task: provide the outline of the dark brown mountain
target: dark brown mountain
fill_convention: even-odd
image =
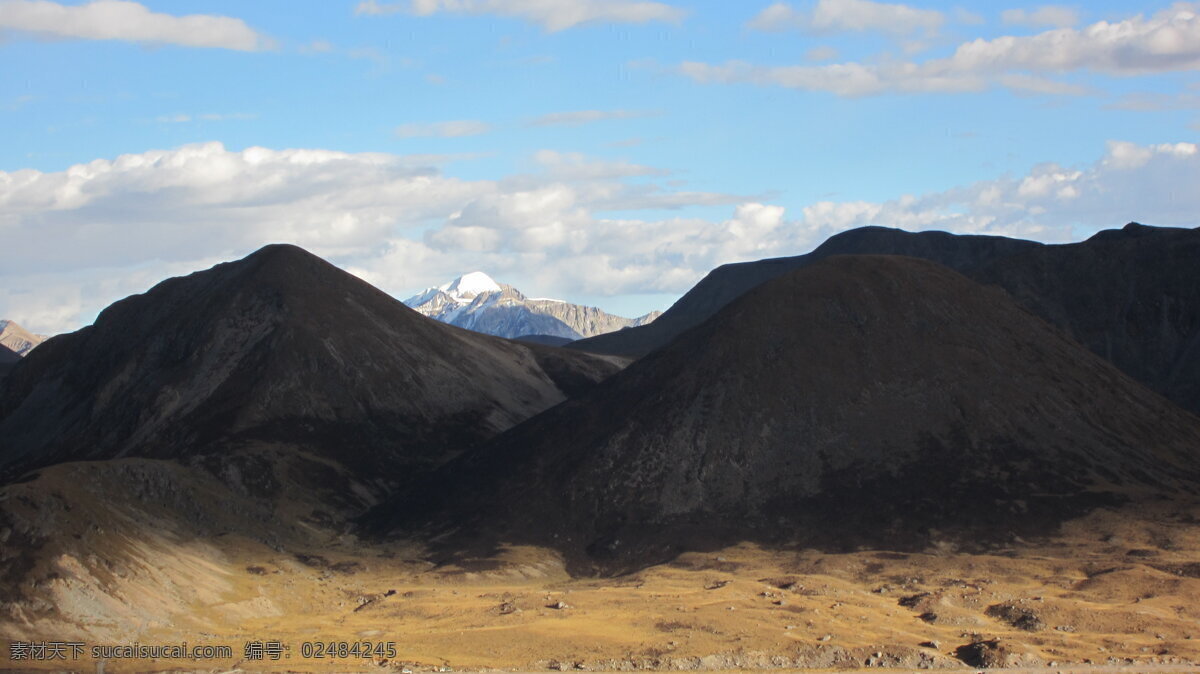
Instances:
[[[761,283],[834,255],[859,254],[902,255],[932,260],[956,270],[973,267],[985,261],[1039,247],[1039,243],[994,236],[956,235],[943,232],[926,232],[914,233],[883,227],[864,227],[837,234],[810,253],[798,256],[722,265],[711,272],[652,323],[573,342],[569,348],[599,353],[640,357],[668,343],[688,329],[702,323],[727,304]]]
[[[533,344],[561,347],[574,341],[569,338],[543,334],[526,334],[513,338],[517,341]]]
[[[1200,413],[1200,263],[1200,230],[1149,227],[1131,222],[1125,229],[1104,231],[1081,243],[1054,245],[989,236],[962,236],[939,232],[912,233],[879,227],[860,228],[836,235],[808,255],[723,266],[712,272],[652,324],[574,342],[568,348],[594,352],[640,356],[664,345],[689,328],[701,323],[729,302],[760,283],[837,254],[897,254],[936,261],[981,282],[995,284],[1010,292],[1021,305],[1061,328],[1136,379],[1194,413]]]
[[[1200,420],[1171,404],[1014,303],[1009,296],[928,261],[892,256],[835,256],[762,284],[695,328],[577,398],[539,415],[440,469],[426,491],[376,512],[384,528],[451,527],[486,540],[551,544],[612,569],[658,560],[680,549],[755,540],[847,547],[866,545],[909,550],[946,538],[967,545],[1050,531],[1060,521],[1098,505],[1148,495],[1196,492],[1200,479]]]
[[[1079,244],[1039,246],[1013,256],[998,258],[966,270],[967,275],[981,282],[1001,286],[1024,307],[1070,333],[1076,339],[1136,379],[1195,414],[1200,414],[1200,230],[1149,227],[1133,223],[1122,229],[1102,232]]]
[[[233,470],[223,463],[242,450],[271,454],[281,449],[308,457],[317,476],[332,462],[377,483],[394,482],[436,465],[611,374],[618,367],[607,360],[477,334],[424,318],[383,292],[294,246],[273,244],[239,261],[160,283],[147,293],[121,300],[102,312],[93,326],[49,340],[31,353],[0,389],[0,464],[10,477],[31,468],[73,460],[139,457],[215,461],[217,471]]]
[[[5,346],[0,345],[0,380],[4,377],[12,367],[16,365],[21,359],[20,355]]]

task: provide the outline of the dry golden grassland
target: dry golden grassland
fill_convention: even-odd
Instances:
[[[960,657],[976,653],[982,664],[1063,669],[1083,664],[1120,665],[1127,671],[1189,671],[1180,665],[1200,660],[1200,508],[1099,512],[1067,524],[1060,537],[981,555],[963,554],[948,545],[915,554],[871,550],[842,554],[741,545],[717,551],[685,554],[668,563],[613,578],[571,578],[554,551],[514,546],[493,557],[436,565],[415,545],[366,546],[346,535],[310,549],[280,551],[235,535],[202,541],[125,537],[104,555],[112,573],[97,574],[94,561],[63,553],[53,560],[57,576],[46,590],[55,605],[33,620],[4,616],[0,629],[6,640],[77,640],[92,644],[224,644],[233,647],[234,659],[213,661],[108,661],[105,672],[180,670],[318,671],[465,670],[761,669],[891,667],[901,669],[966,668]],[[395,657],[303,658],[305,642],[395,642]],[[246,661],[244,643],[276,640],[290,649],[280,660]],[[0,662],[13,669],[95,671],[87,657],[76,662]]]

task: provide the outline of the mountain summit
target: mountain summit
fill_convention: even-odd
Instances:
[[[1200,413],[1200,312],[1200,229],[1153,227],[1132,222],[1119,230],[1105,230],[1082,242],[1052,245],[994,236],[958,235],[942,232],[911,232],[881,227],[866,227],[839,233],[806,255],[726,265],[715,269],[652,324],[571,343],[570,348],[590,352],[639,357],[665,345],[718,312],[724,306],[764,282],[835,255],[864,254],[902,255],[930,260],[946,266],[978,282],[1003,288],[1023,307],[1061,329],[1130,376],[1193,413]]]
[[[485,273],[477,271],[459,277],[444,285],[428,289],[404,301],[406,305],[425,315],[445,323],[479,332],[513,339],[531,336],[552,337],[573,340],[607,333],[652,322],[661,312],[655,312],[633,319],[612,315],[597,308],[578,305],[555,299],[528,297],[510,285],[498,283]]]
[[[133,456],[183,460],[203,454],[229,455],[242,447],[287,446],[375,480],[406,478],[559,402],[572,392],[611,373],[617,366],[589,356],[516,343],[455,328],[426,319],[383,292],[294,245],[269,245],[241,260],[162,282],[146,293],[121,300],[102,312],[91,327],[45,342],[12,371],[0,393],[0,468],[25,469],[62,461]]]
[[[441,287],[440,289],[457,298],[471,299],[480,294],[488,292],[498,292],[502,290],[501,286],[485,273],[479,271],[475,271],[459,277],[449,284]]]

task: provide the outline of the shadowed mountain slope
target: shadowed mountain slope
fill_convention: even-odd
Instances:
[[[526,334],[514,338],[516,341],[533,344],[561,347],[574,341],[568,338],[551,335],[541,334]]]
[[[700,323],[736,297],[767,280],[837,254],[895,254],[928,259],[950,267],[978,281],[1002,286],[1023,306],[1056,325],[1136,379],[1194,413],[1200,413],[1200,263],[1200,230],[1150,227],[1132,223],[1123,229],[1104,231],[1081,243],[1054,245],[996,237],[927,232],[915,233],[870,226],[835,235],[808,255],[721,266],[709,275],[652,324],[574,342],[568,348],[594,352],[641,356],[670,342],[684,331]]]
[[[5,346],[0,345],[0,378],[4,377],[12,367],[16,365],[21,359],[20,355]]]
[[[1057,246],[1040,246],[1010,257],[999,258],[968,270],[967,274],[978,281],[1003,287],[1024,307],[1070,333],[1076,339],[1136,379],[1194,414],[1200,414],[1200,230],[1161,228],[1131,224],[1122,229],[1102,232],[1083,243]]]
[[[162,282],[148,292],[119,301],[101,313],[93,326],[48,340],[29,355],[0,391],[0,464],[10,476],[33,467],[71,460],[123,457],[180,458],[250,445],[291,445],[370,477],[389,480],[435,465],[611,374],[618,366],[601,359],[472,333],[424,318],[381,291],[294,246],[272,244],[237,262]]]
[[[1178,409],[1012,302],[1008,296],[928,261],[890,256],[833,257],[760,285],[692,330],[581,396],[536,417],[438,470],[426,491],[376,510],[382,528],[450,527],[494,541],[535,541],[580,553],[607,568],[629,568],[686,549],[746,540],[795,541],[831,546],[882,545],[895,549],[918,548],[943,535],[968,543],[1043,532],[1090,507],[1144,494],[1195,493],[1200,476],[1200,420]]]

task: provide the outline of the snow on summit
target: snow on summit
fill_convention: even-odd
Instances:
[[[470,299],[480,294],[490,292],[498,292],[503,289],[498,283],[485,273],[480,271],[474,271],[457,278],[450,283],[437,288],[456,298]]]
[[[508,338],[536,335],[559,337],[573,340],[647,323],[657,318],[659,311],[632,319],[609,314],[597,308],[577,305],[561,300],[545,298],[529,298],[512,286],[500,284],[483,272],[477,271],[460,276],[447,284],[428,289],[404,301],[407,306],[431,318],[467,329]]]

